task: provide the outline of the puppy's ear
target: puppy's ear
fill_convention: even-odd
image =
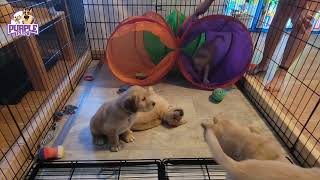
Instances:
[[[137,112],[138,108],[138,97],[134,95],[128,98],[124,101],[124,108],[130,112],[135,113]]]
[[[151,94],[155,93],[153,87],[151,86],[148,87],[148,92]]]
[[[210,125],[207,123],[203,122],[202,124],[201,122],[201,125],[203,129],[203,135],[205,138],[205,135]]]
[[[219,123],[220,120],[216,117],[213,117],[213,124],[215,124]]]
[[[204,122],[202,123],[201,124],[201,125],[204,130],[208,130],[206,129],[211,126],[209,125],[211,124]]]

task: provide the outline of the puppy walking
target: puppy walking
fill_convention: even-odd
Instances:
[[[134,138],[130,129],[134,122],[132,116],[135,116],[137,112],[147,112],[152,110],[155,105],[155,101],[149,100],[150,92],[147,90],[139,86],[131,86],[126,92],[122,94],[117,98],[103,104],[92,118],[90,122],[90,128],[93,139],[94,144],[100,145],[105,143],[106,137],[110,145],[110,150],[114,152],[119,151],[120,147],[119,136],[127,143],[132,142]]]
[[[213,130],[210,124],[201,124],[204,129],[204,138],[208,145],[213,157],[219,164],[223,166],[231,177],[231,179],[238,180],[294,180],[314,180],[319,179],[320,175],[320,168],[302,168],[298,166],[289,163],[277,161],[269,160],[255,160],[255,159],[240,161],[236,161],[231,158],[223,151]]]

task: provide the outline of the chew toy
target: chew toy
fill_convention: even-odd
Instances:
[[[85,75],[84,78],[84,80],[89,81],[93,81],[94,79],[95,78],[91,75]]]
[[[136,79],[142,80],[147,78],[147,75],[145,73],[141,72],[135,74]]]
[[[224,98],[226,96],[226,92],[225,90],[221,88],[216,88],[218,89],[215,89],[210,97],[210,100],[214,102],[221,102]]]
[[[49,160],[61,159],[64,155],[64,147],[60,145],[56,147],[44,147],[39,150],[39,155],[38,155],[40,160],[44,161]]]
[[[79,107],[72,105],[66,105],[63,111],[64,114],[67,114],[72,115],[70,114],[75,114],[75,110]]]

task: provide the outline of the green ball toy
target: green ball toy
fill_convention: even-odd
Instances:
[[[215,89],[210,97],[211,101],[216,102],[221,102],[224,98],[226,95],[227,94],[225,90],[221,88],[216,88],[218,89]]]

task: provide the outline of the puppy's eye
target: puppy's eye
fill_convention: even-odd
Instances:
[[[142,101],[145,101],[146,99],[147,98],[143,97]]]

